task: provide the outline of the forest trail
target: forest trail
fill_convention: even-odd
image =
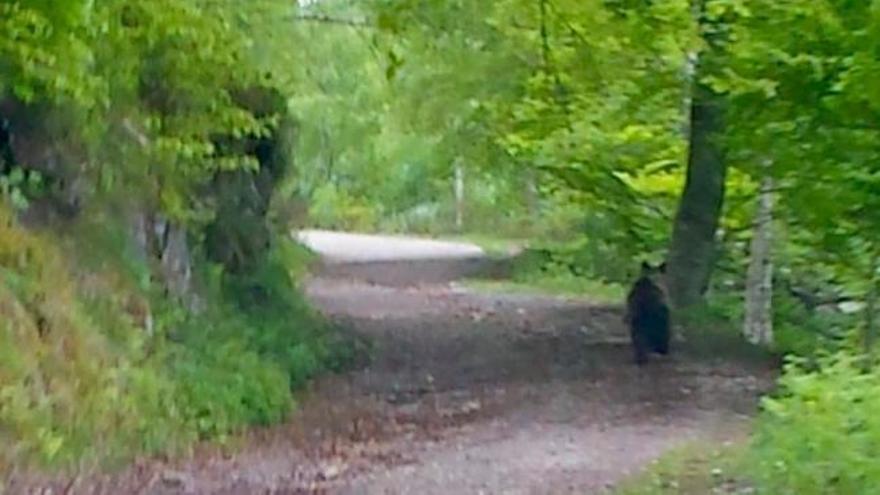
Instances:
[[[298,398],[300,409],[286,425],[254,432],[230,454],[207,446],[182,465],[146,462],[117,477],[77,483],[71,493],[226,494],[581,494],[602,493],[669,450],[695,439],[723,439],[741,426],[755,410],[758,395],[773,382],[769,366],[676,354],[639,369],[632,364],[620,308],[552,297],[477,293],[450,283],[391,287],[343,277],[310,279],[306,290],[316,306],[360,341],[369,343],[371,357],[347,374],[322,378]],[[415,260],[397,269],[419,270]]]

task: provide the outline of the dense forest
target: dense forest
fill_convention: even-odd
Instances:
[[[200,441],[224,440],[251,427],[281,423],[295,410],[292,394],[316,376],[342,369],[355,353],[308,303],[300,288],[313,255],[292,241],[291,231],[307,228],[512,240],[529,245],[516,277],[525,283],[556,283],[576,292],[625,287],[643,260],[668,262],[667,289],[680,339],[696,345],[758,348],[786,362],[776,393],[762,401],[743,474],[760,493],[869,493],[878,483],[880,372],[875,363],[880,287],[880,4],[877,0],[300,0],[107,0],[0,0],[0,442],[0,474],[23,467],[49,471],[122,464],[137,456],[183,453]]]

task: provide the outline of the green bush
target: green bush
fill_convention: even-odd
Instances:
[[[774,310],[775,350],[782,354],[793,354],[799,356],[811,356],[820,351],[839,349],[847,336],[855,321],[856,316],[837,312],[826,312],[807,309],[802,303],[783,291],[778,291],[774,296]]]
[[[282,421],[292,406],[288,379],[283,370],[273,363],[263,361],[259,355],[240,342],[230,341],[216,343],[205,341],[202,347],[191,346],[180,348],[171,354],[171,375],[177,386],[177,399],[183,419],[188,429],[204,439],[222,438],[246,425],[268,425]]]
[[[293,406],[291,391],[323,369],[338,367],[347,354],[340,354],[325,323],[309,306],[296,285],[308,256],[290,244],[277,246],[259,269],[245,276],[224,275],[220,270],[201,269],[204,309],[196,315],[141,283],[142,267],[124,265],[132,260],[119,260],[129,252],[106,237],[114,222],[108,222],[103,234],[79,228],[76,241],[38,235],[17,225],[7,210],[0,208],[0,443],[0,473],[21,465],[55,468],[96,465],[129,459],[136,454],[177,453],[201,439],[223,439],[249,425],[266,425],[283,421]],[[152,314],[153,333],[147,332],[144,315]]]
[[[538,288],[554,293],[569,294],[585,296],[608,302],[622,302],[625,296],[625,290],[622,285],[595,277],[583,268],[583,263],[579,256],[581,251],[578,243],[570,245],[555,245],[549,248],[528,250],[517,259],[513,267],[512,279],[516,283]]]
[[[780,495],[844,494],[851,495],[875,493],[880,481],[880,370],[864,371],[859,359],[842,353],[823,359],[819,368],[807,367],[803,361],[789,364],[780,383],[782,391],[775,397],[765,399],[754,442],[751,465],[761,493]]]
[[[231,339],[240,340],[248,349],[284,370],[292,387],[298,387],[322,369],[330,351],[328,343],[329,329],[326,324],[309,305],[296,285],[296,280],[301,277],[302,267],[306,260],[306,254],[292,245],[283,244],[275,247],[265,260],[253,271],[247,274],[226,277],[222,283],[217,299],[223,301],[218,321],[212,323],[214,339],[221,341]]]
[[[309,216],[314,225],[318,227],[336,230],[365,231],[374,231],[377,221],[376,209],[364,199],[355,196],[330,184],[326,184],[317,188],[312,196],[309,208]]]
[[[268,425],[282,421],[292,409],[291,389],[299,387],[322,370],[333,365],[329,328],[307,303],[296,284],[308,259],[308,254],[294,246],[283,243],[274,247],[259,266],[245,274],[225,274],[218,266],[202,265],[206,308],[195,316],[171,304],[163,309],[162,331],[170,337],[161,352],[161,359],[175,388],[175,405],[187,433],[202,439],[222,439],[248,425]]]

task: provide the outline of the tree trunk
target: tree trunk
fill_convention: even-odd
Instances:
[[[772,192],[773,182],[771,177],[766,176],[762,182],[757,211],[755,218],[755,228],[750,250],[750,262],[747,275],[745,299],[745,315],[743,332],[746,339],[753,344],[768,346],[773,343],[772,302],[772,276],[773,272],[771,251],[772,243],[773,201]]]
[[[685,186],[675,220],[669,256],[669,288],[671,301],[676,308],[685,308],[700,303],[709,283],[715,254],[715,238],[722,210],[725,192],[726,167],[722,153],[713,137],[721,128],[722,112],[718,96],[701,84],[697,82],[691,109],[690,147]]]
[[[710,48],[697,57],[694,68],[694,79],[690,109],[689,151],[686,181],[675,220],[668,260],[669,269],[668,276],[670,301],[676,309],[686,308],[700,303],[709,283],[715,255],[715,238],[722,210],[725,192],[726,166],[722,151],[714,138],[723,128],[723,114],[721,97],[701,81],[709,65],[707,58],[712,56],[713,47],[710,42]],[[694,12],[703,23],[701,10]]]

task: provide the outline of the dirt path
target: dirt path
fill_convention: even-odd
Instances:
[[[768,368],[720,360],[699,360],[679,353],[640,370],[632,365],[619,309],[546,297],[477,294],[446,285],[406,289],[346,281],[316,279],[308,284],[309,295],[319,308],[372,347],[372,360],[350,374],[322,379],[302,396],[298,413],[287,425],[254,433],[230,455],[206,447],[185,464],[144,463],[117,477],[74,484],[67,493],[226,494],[579,494],[600,493],[675,446],[694,438],[714,438],[753,413],[757,395],[771,382]]]
[[[329,313],[347,318],[355,331],[374,339],[376,358],[368,368],[344,379],[342,401],[353,390],[381,406],[365,411],[366,417],[383,418],[385,428],[402,428],[403,436],[391,434],[385,448],[394,453],[393,462],[371,462],[343,474],[333,486],[338,493],[389,494],[551,494],[600,492],[668,450],[691,439],[723,433],[752,414],[758,393],[770,383],[767,370],[721,361],[697,361],[680,355],[640,370],[630,364],[630,353],[618,309],[545,297],[484,295],[437,287],[414,290],[383,288],[343,282],[319,281],[310,286],[313,299]]]

